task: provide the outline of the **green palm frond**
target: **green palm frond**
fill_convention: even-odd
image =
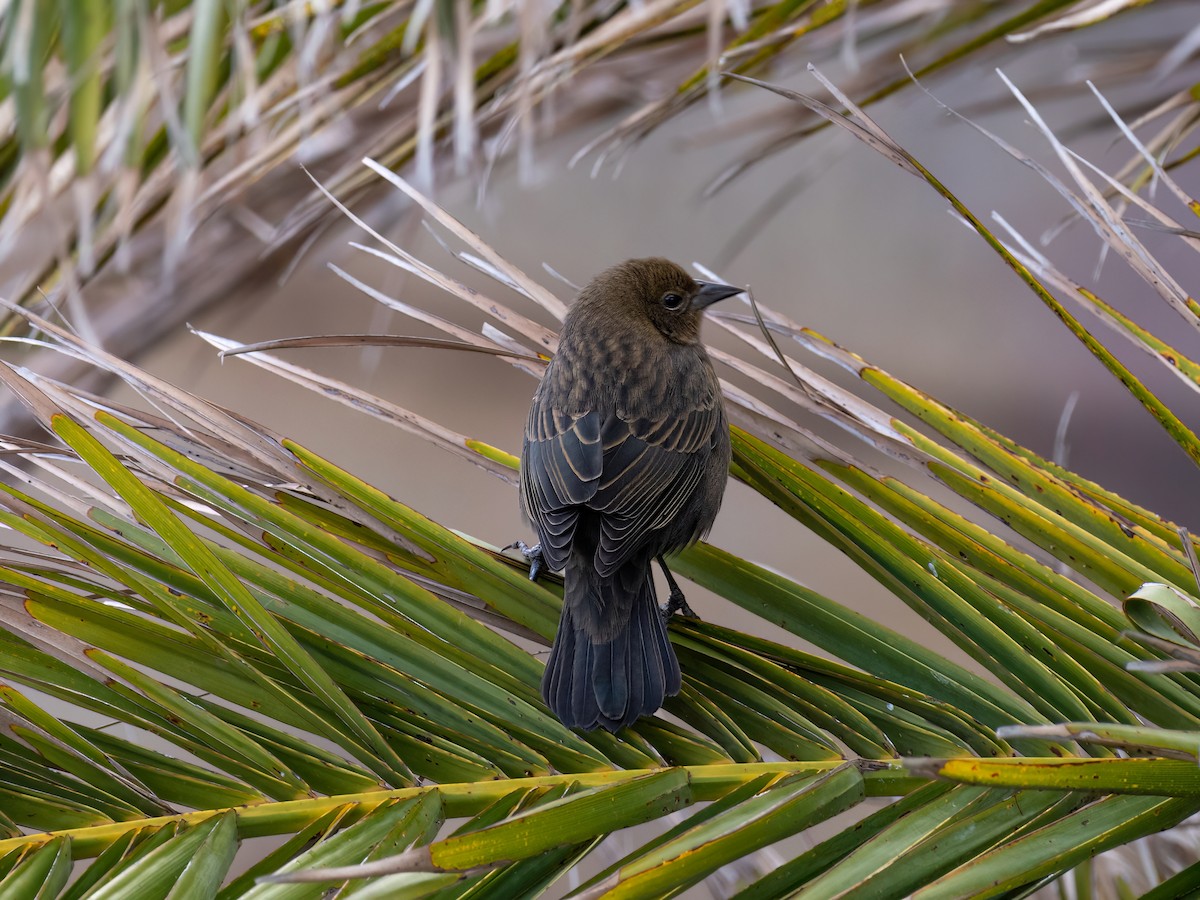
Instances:
[[[529,581],[518,559],[436,522],[295,441],[163,381],[14,302],[9,327],[30,326],[44,347],[125,381],[142,402],[120,405],[37,369],[0,365],[0,380],[52,437],[2,441],[0,577],[0,896],[83,898],[338,896],[375,897],[669,897],[784,839],[824,825],[814,846],[738,885],[738,898],[1022,896],[1108,850],[1175,826],[1200,810],[1200,630],[1194,538],[1175,524],[1028,450],[824,337],[767,308],[714,314],[710,325],[738,338],[741,352],[713,351],[738,381],[724,384],[734,430],[733,475],[848,557],[952,641],[973,663],[964,666],[782,574],[702,543],[672,561],[676,572],[783,631],[776,641],[700,620],[671,622],[685,686],[660,715],[614,735],[565,730],[540,701],[538,654],[555,631],[562,580]],[[468,3],[369,4],[327,9],[224,4],[79,6],[23,0],[6,17],[5,91],[20,126],[5,144],[5,224],[17,228],[44,202],[53,160],[71,160],[82,202],[64,280],[99,271],[138,218],[171,207],[181,236],[316,131],[447,53],[462,67],[383,132],[366,168],[343,166],[302,204],[289,229],[385,180],[413,201],[497,281],[488,297],[377,235],[382,249],[363,249],[435,284],[488,323],[476,331],[430,315],[451,341],[537,377],[557,338],[533,316],[560,319],[566,305],[392,171],[446,131],[469,149],[472,129],[528,109],[564,75],[615,53],[702,38],[706,24],[688,4],[576,8],[534,52],[530,28]],[[857,104],[899,89],[894,73],[865,67],[852,95],[821,79],[837,106],[763,82],[798,113],[771,153],[825,121],[845,130],[936,190],[1192,457],[1200,460],[1197,435],[1067,304],[1074,303],[1197,389],[1199,364],[1064,274],[1018,235],[996,235]],[[1175,98],[1151,115],[1179,114],[1116,176],[1092,175],[1044,128],[1070,179],[1050,182],[1175,313],[1195,327],[1197,305],[1125,224],[1134,209],[1195,246],[1187,227],[1132,190],[1153,178],[1186,207],[1200,208],[1172,175],[1195,121],[1194,99]],[[365,341],[356,335],[248,347],[202,332],[212,347],[427,440],[513,484],[517,460],[511,453],[273,354],[282,347]],[[1076,27],[1140,4],[1043,3],[955,5],[950,19],[909,23],[932,32],[919,72],[935,72],[1013,35]],[[752,8],[725,50],[736,71],[751,71],[800,41],[856,17],[862,40],[904,37],[870,30],[885,3],[783,3]],[[706,69],[595,145],[610,157],[712,88]],[[1184,896],[1200,887],[1200,866],[1191,865],[1145,896]],[[651,822],[649,842],[603,856],[607,835]],[[243,117],[256,104],[272,150],[236,157],[256,130]],[[239,874],[229,874],[248,840],[282,840]],[[817,415],[847,435],[837,444],[798,425],[800,415]],[[843,367],[857,388],[851,392],[809,368],[814,359]],[[449,346],[449,342],[397,336],[394,346]],[[145,94],[148,59],[162,75]],[[381,303],[383,292],[344,276]]]
[[[362,896],[514,896],[557,884],[616,830],[657,820],[658,836],[580,884],[573,896],[657,897],[679,892],[728,864],[854,808],[859,821],[742,888],[741,897],[828,896],[853,888],[884,896],[1004,896],[1058,876],[1103,851],[1176,825],[1199,810],[1196,579],[1177,526],[1042,459],[770,309],[715,317],[714,323],[743,339],[747,355],[717,357],[764,388],[758,397],[727,386],[734,426],[733,474],[854,560],[993,675],[986,678],[788,578],[704,544],[674,560],[677,572],[824,651],[826,657],[703,621],[672,623],[686,684],[660,716],[614,735],[568,732],[546,711],[537,692],[541,664],[525,649],[551,637],[562,583],[528,581],[517,560],[434,522],[297,443],[148,375],[31,312],[19,313],[52,344],[126,380],[155,412],[112,403],[31,371],[5,368],[0,376],[60,443],[11,445],[31,465],[0,496],[0,520],[28,543],[5,552],[0,618],[2,689],[0,887],[37,884],[42,896],[262,896],[343,882]],[[512,482],[514,456],[257,348],[201,333],[216,348],[428,439]],[[554,335],[504,302],[469,289],[385,241],[383,251],[492,319],[477,333],[443,321],[453,339],[537,375]],[[1044,282],[875,123],[847,101],[849,114],[828,116],[938,189],[1056,313],[1064,309]],[[496,272],[501,287],[557,316],[564,304],[384,166],[370,163]],[[879,473],[852,451],[812,437],[791,420],[793,404],[838,424],[865,447],[906,463],[913,479]],[[815,374],[796,352],[837,362],[923,424],[920,428]],[[947,507],[933,481],[1021,535],[1033,554]],[[225,884],[239,841],[270,834],[287,840]],[[1124,369],[1120,376],[1154,415],[1160,401]],[[1159,264],[1147,255],[1134,268],[1152,278]]]

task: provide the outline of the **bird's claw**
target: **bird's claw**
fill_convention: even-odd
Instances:
[[[544,559],[540,544],[529,546],[522,541],[518,540],[502,549],[506,551],[512,549],[517,549],[529,564],[529,580],[536,582],[544,566]]]
[[[670,591],[666,605],[660,608],[664,621],[668,620],[677,612],[688,618],[699,620],[700,618],[687,602],[686,597],[673,576],[663,556],[659,555],[657,560],[667,581]]]
[[[664,619],[668,620],[677,613],[685,617],[700,620],[699,616],[689,605],[683,592],[676,587],[670,593],[666,604],[661,609]]]

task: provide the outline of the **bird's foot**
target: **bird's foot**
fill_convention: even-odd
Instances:
[[[688,618],[699,619],[698,615],[689,605],[683,592],[676,586],[671,591],[666,604],[660,609],[665,620],[669,620],[674,614],[678,613]]]
[[[517,549],[529,564],[529,580],[536,582],[544,567],[544,557],[539,543],[531,546],[527,545],[522,541],[518,540],[502,549],[506,551],[512,549]]]
[[[700,618],[687,602],[686,598],[672,574],[663,556],[661,555],[656,558],[668,583],[670,590],[667,603],[660,610],[665,620],[669,620],[677,611],[686,617],[699,620]]]

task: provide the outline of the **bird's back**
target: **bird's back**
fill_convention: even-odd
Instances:
[[[559,346],[534,397],[527,422],[522,457],[522,505],[546,545],[556,544],[553,533],[567,507],[587,508],[615,518],[629,519],[633,503],[645,510],[641,529],[627,536],[653,556],[677,550],[701,536],[710,527],[719,508],[730,456],[728,430],[716,375],[702,344],[681,345],[653,336],[608,327],[602,338],[595,338],[594,316],[577,307],[565,322]]]

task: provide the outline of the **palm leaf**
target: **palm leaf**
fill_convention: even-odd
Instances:
[[[684,576],[824,651],[824,656],[706,622],[673,622],[670,633],[685,669],[684,689],[662,715],[614,735],[571,733],[540,702],[535,648],[549,641],[561,596],[557,578],[531,584],[516,559],[424,516],[298,443],[158,379],[32,312],[12,307],[53,349],[132,385],[144,403],[121,406],[37,370],[0,367],[0,377],[54,442],[12,441],[14,482],[0,485],[0,520],[15,536],[0,558],[0,891],[16,897],[320,896],[331,883],[347,896],[501,896],[560,889],[615,831],[650,822],[658,831],[572,890],[574,896],[657,897],[678,893],[729,864],[852,810],[817,846],[743,884],[740,896],[1002,896],[1028,891],[1102,852],[1175,825],[1196,812],[1197,638],[1192,539],[1169,522],[1040,458],[846,350],[768,310],[718,319],[746,348],[717,358],[759,386],[753,394],[726,384],[736,451],[731,473],[847,555],[994,676],[984,677],[776,573],[704,544],[681,553],[674,566]],[[426,279],[487,317],[479,332],[368,292],[503,364],[537,375],[555,336],[517,308],[524,302],[560,318],[566,306],[380,162],[367,166],[417,202],[515,302],[486,297],[386,241],[370,252]],[[937,190],[1190,454],[1196,437],[1053,293],[1080,290],[1022,247],[1008,247],[848,97],[824,81],[842,108],[763,84],[849,132]],[[237,357],[429,440],[510,482],[517,460],[508,453],[255,347]],[[217,50],[224,5],[195,5],[173,34],[190,48],[176,153],[195,168],[206,159],[214,98],[232,90]],[[1070,165],[1080,211],[1181,316],[1194,314],[1098,187]],[[827,23],[802,4],[768,8],[738,42],[772,53],[774,29]],[[844,429],[854,443],[836,447],[794,424],[797,405]],[[795,353],[835,361],[860,379],[862,396],[818,376]],[[450,40],[453,6],[437,6],[414,33],[430,44]],[[230,879],[239,844],[267,835],[284,843]],[[95,89],[80,62],[73,116],[95,112]],[[611,40],[633,40],[649,23],[614,13]],[[1105,323],[1152,349],[1157,338],[1109,314]],[[869,460],[881,453],[906,465],[904,477],[878,473]],[[614,44],[574,44],[575,62],[597,58]],[[980,508],[973,520],[947,507],[947,492]],[[1045,2],[1026,9],[1019,27],[1061,6]],[[63,37],[76,50],[96,43],[87,29]],[[949,51],[943,65],[1008,32],[1001,28],[984,42]],[[282,33],[267,14],[255,39]],[[226,354],[236,342],[200,335]],[[33,104],[29,80],[11,89]]]

